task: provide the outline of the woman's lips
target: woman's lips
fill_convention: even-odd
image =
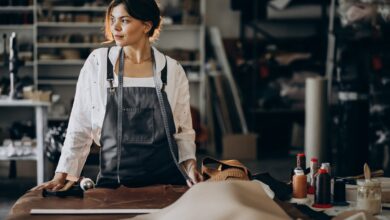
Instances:
[[[117,39],[122,39],[124,37],[120,35],[114,35],[114,38]]]

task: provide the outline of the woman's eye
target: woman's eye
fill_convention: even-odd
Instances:
[[[111,23],[115,23],[115,18],[111,18]]]
[[[125,24],[129,22],[129,20],[127,19],[122,19],[122,23],[126,23]]]

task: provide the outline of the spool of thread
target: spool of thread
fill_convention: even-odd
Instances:
[[[310,180],[308,190],[308,194],[314,194],[315,192],[315,178],[317,174],[318,170],[318,159],[316,158],[311,158],[310,165],[310,174],[309,176]]]
[[[328,208],[332,207],[330,198],[331,190],[330,191],[331,185],[331,179],[326,169],[319,169],[318,174],[316,178],[315,195],[315,201],[313,207],[318,208]]]
[[[298,168],[294,170],[295,175],[293,177],[293,198],[300,198],[298,199],[306,198],[307,196],[307,180],[306,175],[305,175],[303,170],[299,168]]]
[[[343,179],[335,179],[334,183],[333,194],[333,204],[339,206],[345,206],[350,205],[348,204],[350,203],[346,202],[346,185]]]
[[[331,170],[330,163],[326,162],[324,162],[323,164],[322,162],[320,169],[324,169],[327,170],[328,173],[331,177]]]
[[[298,155],[297,153],[296,159],[297,167],[298,167],[304,170],[306,169],[306,161],[305,154],[303,153],[299,153]]]

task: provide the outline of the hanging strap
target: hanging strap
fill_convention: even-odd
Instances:
[[[158,99],[160,106],[164,126],[166,135],[168,142],[171,155],[177,168],[180,172],[186,181],[192,185],[194,182],[188,175],[180,166],[174,152],[173,148],[174,144],[170,130],[168,122],[167,112],[165,107],[164,100],[162,94],[163,89],[164,90],[165,86],[167,83],[167,60],[165,56],[165,66],[163,70],[161,72],[161,79],[163,83],[161,86],[158,81],[156,74],[156,68],[153,51],[152,49],[153,69],[155,86]],[[160,85],[161,87],[159,88]]]
[[[113,83],[114,79],[113,70],[113,66],[109,58],[109,54],[111,47],[108,47],[107,54],[107,80],[109,83],[111,93],[113,90],[114,92]]]
[[[121,47],[119,56],[120,56],[119,68],[118,81],[118,102],[117,123],[117,179],[119,184],[120,184],[120,180],[119,171],[121,154],[122,142],[122,119],[123,99],[123,82],[124,62],[124,58],[123,47],[122,49]]]
[[[161,90],[164,91],[165,91],[165,87],[167,84],[167,59],[165,56],[165,65],[161,72],[161,79],[163,84]]]

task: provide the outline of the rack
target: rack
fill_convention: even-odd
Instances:
[[[35,113],[36,131],[36,138],[37,142],[36,149],[36,155],[29,156],[13,157],[0,157],[0,161],[8,161],[27,160],[31,160],[36,161],[37,165],[36,164],[37,174],[37,185],[42,183],[48,178],[45,175],[44,143],[44,136],[46,132],[47,128],[47,110],[51,103],[44,102],[40,102],[27,100],[0,100],[0,107],[3,108],[7,107],[10,108],[15,107],[30,108],[34,108]]]
[[[296,43],[305,45],[305,39],[317,36],[319,40],[318,45],[324,45],[325,39],[325,27],[327,16],[327,10],[328,6],[325,1],[315,1],[308,3],[298,5],[294,5],[285,9],[281,10],[276,9],[268,3],[262,3],[255,1],[253,8],[253,20],[242,22],[241,37],[244,40],[253,40],[252,49],[253,47],[252,58],[254,59],[258,59],[260,54],[258,53],[259,42],[277,45],[282,47],[287,44]],[[254,64],[254,70],[251,89],[252,103],[257,103],[256,97],[258,77],[259,68],[258,64]],[[268,112],[274,110],[258,111],[257,107],[253,105],[253,109],[249,111],[250,125],[251,129],[256,127],[256,114],[263,112]],[[260,4],[266,4],[266,17],[262,19],[259,19],[260,14],[256,9]],[[282,111],[288,113],[295,110],[286,109]],[[280,112],[280,110],[276,110],[275,111]]]
[[[32,46],[32,60],[27,61],[22,75],[30,74],[33,79],[35,88],[53,90],[53,92],[61,95],[61,104],[65,105],[69,113],[74,91],[74,87],[77,81],[77,77],[88,53],[94,49],[105,46],[100,43],[104,41],[104,37],[102,32],[104,15],[107,8],[106,6],[73,6],[63,5],[43,6],[40,0],[34,0],[33,5],[25,6],[4,6],[0,7],[0,12],[15,13],[33,13],[33,21],[29,24],[24,24],[0,25],[0,33],[9,33],[16,30],[18,37],[29,38],[22,41],[29,42]],[[199,2],[199,6],[200,22],[195,24],[163,24],[161,35],[155,46],[164,52],[167,50],[192,50],[198,53],[195,60],[178,60],[186,71],[190,83],[191,105],[198,107],[204,119],[205,105],[204,99],[205,89],[204,65],[205,49],[204,43],[205,29],[205,0],[194,0]],[[41,59],[41,54],[54,54],[63,50],[75,50],[80,52],[80,58],[70,59],[63,59],[60,55],[57,60],[56,57],[50,57],[46,59]],[[67,37],[81,35],[90,37],[89,42],[70,41],[60,38],[67,35]],[[77,14],[90,16],[88,22],[82,19],[75,23]],[[73,15],[72,19],[68,19],[66,15]],[[60,22],[59,19],[61,13],[63,18]],[[50,17],[47,13],[55,15]],[[63,80],[57,76],[64,77]],[[68,114],[63,117],[67,118]]]

